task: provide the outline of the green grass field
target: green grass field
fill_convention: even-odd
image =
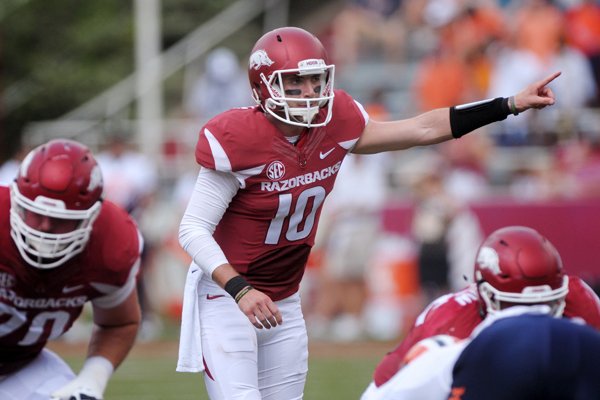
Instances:
[[[110,382],[105,395],[105,400],[207,400],[201,374],[179,373],[175,372],[177,349],[177,343],[173,341],[137,344],[128,358],[116,372]],[[366,342],[366,343],[340,345],[323,343],[310,344],[309,373],[304,398],[308,400],[320,400],[357,399],[370,381],[374,367],[386,351],[391,348],[392,344],[387,344]],[[63,344],[56,344],[50,348],[60,354],[77,372],[82,364],[85,348],[81,346],[71,346]]]

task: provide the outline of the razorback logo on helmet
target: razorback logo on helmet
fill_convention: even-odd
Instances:
[[[477,258],[477,262],[482,269],[487,269],[491,270],[494,274],[498,274],[501,272],[499,264],[499,257],[497,253],[493,248],[487,247],[482,247],[478,254]]]
[[[251,54],[250,58],[249,63],[250,68],[256,70],[263,66],[270,66],[274,63],[269,57],[265,50],[258,50]]]

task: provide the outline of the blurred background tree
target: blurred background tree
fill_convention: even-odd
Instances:
[[[0,141],[0,164],[14,154],[20,146],[24,128],[31,122],[57,119],[132,74],[135,68],[135,1],[111,0],[52,0],[1,0],[0,5]],[[169,48],[206,21],[233,4],[237,0],[160,0],[162,51]],[[228,37],[222,45],[245,57],[256,38],[262,34],[263,24],[262,18],[258,17],[252,23]],[[286,4],[290,24],[297,24],[323,5],[344,2],[337,0],[265,0],[265,4],[281,2]],[[165,82],[164,94],[166,108],[181,101],[181,81],[176,78]]]
[[[19,146],[23,127],[30,121],[51,120],[68,112],[130,74],[134,68],[134,33],[133,2],[118,0],[83,1],[73,0],[1,0],[0,5],[0,109],[0,163],[14,153]],[[167,0],[162,2],[163,14],[163,48],[167,48],[216,13],[231,4],[234,0]]]

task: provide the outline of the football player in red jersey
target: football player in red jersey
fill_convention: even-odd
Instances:
[[[600,398],[600,381],[598,375],[600,364],[600,331],[590,326],[565,318],[554,317],[550,306],[540,305],[514,305],[491,314],[481,322],[465,340],[446,335],[437,335],[421,340],[408,352],[401,368],[393,377],[380,386],[371,385],[359,400],[397,400],[402,399],[439,400],[510,399],[579,400]]]
[[[142,242],[137,227],[127,213],[108,201],[102,201],[103,182],[100,169],[89,149],[75,141],[56,139],[34,149],[23,159],[15,181],[8,187],[0,187],[0,399],[57,400],[102,399],[104,390],[113,371],[125,358],[134,342],[140,321],[140,311],[135,290]],[[79,374],[75,375],[68,365],[53,352],[45,348],[48,341],[59,337],[72,327],[88,300],[92,305],[94,328],[88,347],[87,358]]]
[[[180,226],[180,243],[193,259],[186,286],[180,344],[179,371],[203,372],[210,399],[302,399],[308,364],[307,336],[298,289],[315,235],[322,203],[332,188],[342,161],[349,152],[367,154],[438,143],[461,136],[477,128],[531,108],[541,108],[555,103],[554,95],[547,85],[561,73],[555,73],[508,98],[500,98],[431,111],[410,119],[386,122],[371,121],[363,106],[342,90],[334,90],[334,65],[330,64],[325,48],[315,36],[301,28],[283,27],[266,33],[256,43],[249,58],[249,80],[257,106],[230,110],[216,116],[200,129],[195,158],[201,167],[197,182]]]
[[[410,331],[396,349],[386,355],[376,368],[372,385],[379,387],[386,382],[399,370],[408,351],[420,340],[437,335],[449,335],[462,339],[468,337],[477,325],[481,323],[488,314],[493,314],[509,305],[519,305],[546,304],[551,306],[554,316],[559,316],[580,321],[600,330],[600,300],[589,286],[578,277],[565,274],[559,254],[549,240],[532,228],[521,226],[508,226],[492,232],[484,241],[479,249],[475,265],[474,282],[461,291],[443,296],[433,301],[418,317]]]

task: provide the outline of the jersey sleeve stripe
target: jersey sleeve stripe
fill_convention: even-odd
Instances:
[[[358,138],[356,139],[354,139],[346,141],[340,142],[339,145],[346,150],[350,150],[355,144],[358,140]]]
[[[136,283],[136,278],[140,265],[140,261],[139,257],[129,274],[126,284],[125,285],[115,290],[116,286],[98,283],[90,283],[93,287],[102,292],[109,293],[105,296],[101,297],[91,300],[95,306],[102,308],[112,308],[122,303],[131,293],[135,287]]]
[[[265,167],[266,164],[264,164],[248,169],[234,172],[233,174],[240,183],[240,188],[245,188],[245,183],[246,179],[259,174],[262,172]]]
[[[116,288],[112,285],[97,283],[91,283],[92,286],[103,293],[107,293],[107,295],[92,300],[94,305],[101,308],[112,308],[122,303],[131,293],[135,287],[137,282],[137,276],[140,268],[141,258],[139,255],[131,269],[126,282],[122,287]],[[140,256],[143,245],[143,238],[140,232],[138,230],[139,246]]]
[[[205,128],[204,133],[208,141],[214,161],[215,165],[215,170],[227,172],[231,172],[232,170],[231,163],[228,157],[223,148],[216,138],[209,130]]]
[[[354,101],[356,105],[360,111],[364,119],[364,126],[366,126],[368,124],[369,120],[370,117],[365,109],[362,105],[362,104],[355,100]]]

